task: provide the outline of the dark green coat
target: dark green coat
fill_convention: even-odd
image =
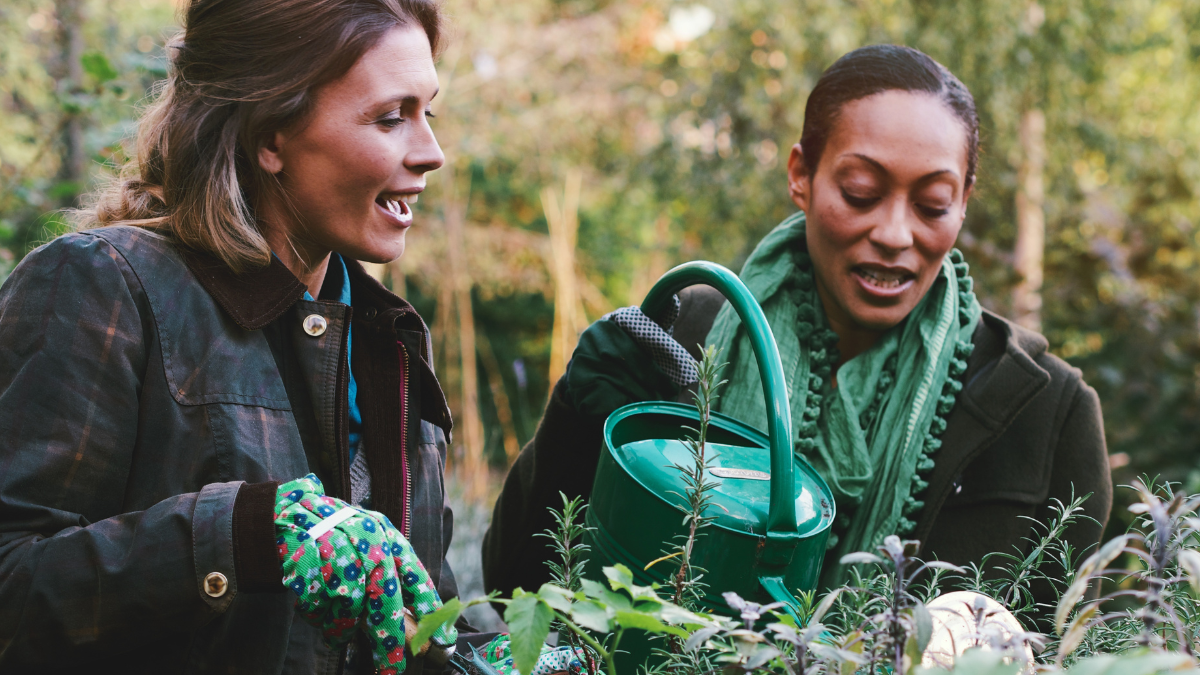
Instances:
[[[331,495],[348,499],[346,328],[352,324],[354,368],[360,393],[372,478],[373,505],[402,528],[444,599],[458,595],[453,575],[444,558],[453,529],[442,480],[450,416],[430,363],[426,326],[413,309],[349,262],[354,308],[329,300],[304,301],[304,287],[281,263],[238,277],[215,259],[183,254],[167,239],[146,229],[111,227],[62,237],[28,255],[0,289],[0,672],[295,673],[337,672],[340,659],[293,610],[294,597],[282,587],[272,520],[276,484],[315,471]],[[325,316],[329,327],[318,337],[305,333],[301,321],[310,314]],[[204,579],[215,572],[229,579],[224,593],[207,594]],[[407,675],[422,671],[416,658]]]
[[[1087,516],[1065,534],[1080,552],[1097,544],[1112,505],[1112,488],[1098,396],[1082,379],[1079,371],[1048,352],[1045,338],[986,311],[973,337],[974,348],[963,380],[965,384],[943,434],[913,538],[922,541],[922,556],[962,564],[980,561],[987,552],[1024,550],[1034,521],[1045,522],[1056,499],[1067,504],[1073,494],[1092,494],[1083,507]],[[555,387],[536,436],[522,451],[505,482],[484,541],[483,567],[486,590],[537,589],[549,576],[544,563],[550,555],[544,540],[532,535],[554,525],[546,508],[561,506],[560,490],[569,496],[589,496],[602,439],[602,419],[583,416],[571,407],[565,377]],[[694,287],[681,293],[682,307],[673,335],[683,346],[703,343],[724,300],[714,288]]]

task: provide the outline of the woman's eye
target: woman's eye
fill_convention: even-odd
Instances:
[[[925,205],[918,204],[917,208],[925,217],[933,219],[943,217],[949,213],[949,208],[936,207],[932,207]]]
[[[855,196],[844,190],[842,190],[842,195],[847,204],[855,208],[866,208],[876,203],[879,199],[876,197],[869,197]]]
[[[426,109],[424,113],[426,117],[431,119],[436,118],[436,116],[431,110],[427,109]]]
[[[389,129],[399,126],[404,120],[398,116],[390,116],[379,119],[377,123]]]

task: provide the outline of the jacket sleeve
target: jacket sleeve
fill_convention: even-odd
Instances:
[[[551,578],[546,563],[551,557],[548,540],[534,535],[555,527],[549,508],[562,509],[560,492],[569,497],[589,497],[603,439],[603,418],[583,415],[571,408],[565,375],[554,388],[535,436],[522,450],[509,472],[494,508],[492,520],[483,542],[483,572],[485,591],[497,590],[507,596],[516,587],[534,591]]]
[[[236,594],[234,505],[242,482],[211,484],[194,493],[175,496],[140,511],[127,512],[124,503],[125,487],[139,430],[139,393],[149,360],[147,344],[153,333],[153,318],[135,273],[118,251],[98,236],[79,234],[62,237],[28,255],[0,290],[0,670],[30,664],[65,665],[119,652],[196,627],[228,608]],[[229,580],[222,594],[219,583],[205,592],[205,577],[215,572]]]

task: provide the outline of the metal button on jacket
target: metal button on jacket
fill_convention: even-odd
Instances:
[[[377,314],[377,309],[373,307],[367,307],[364,312],[364,318],[369,321],[374,319]]]
[[[306,317],[303,321],[303,327],[306,333],[315,337],[320,336],[327,330],[327,320],[322,316],[317,314],[313,314]]]
[[[227,578],[222,574],[218,572],[211,572],[204,578],[204,589],[207,594],[212,597],[217,598],[222,596],[226,593],[228,586]]]

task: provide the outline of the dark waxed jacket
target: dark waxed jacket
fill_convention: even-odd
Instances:
[[[359,389],[372,477],[373,506],[402,528],[444,599],[458,594],[445,557],[453,527],[442,478],[451,417],[430,365],[429,334],[413,308],[378,284],[356,263],[348,262],[354,305],[301,299],[306,288],[276,259],[270,267],[237,277],[212,257],[182,254],[167,238],[142,228],[111,227],[61,237],[27,255],[0,290],[0,672],[293,673],[337,672],[343,659],[323,646],[319,633],[294,614],[294,595],[284,590],[274,545],[273,508],[276,485],[314,471],[331,495],[348,499],[346,328],[352,324],[354,369]],[[315,338],[303,331],[302,320],[313,313],[325,317],[328,328]],[[227,588],[215,598],[206,592],[205,580],[212,572],[226,576]],[[419,660],[410,660],[409,675],[423,671]]]
[[[1083,506],[1086,516],[1066,531],[1066,538],[1081,552],[1098,544],[1112,504],[1112,488],[1098,396],[1081,378],[1079,371],[1046,351],[1046,339],[985,310],[973,339],[974,347],[964,379],[965,386],[951,414],[922,499],[926,502],[911,538],[922,541],[922,556],[962,564],[981,561],[986,553],[1028,548],[1023,539],[1032,534],[1030,519],[1046,522],[1056,499],[1068,504],[1072,495],[1092,494]],[[484,539],[483,562],[485,589],[506,593],[516,586],[534,590],[549,578],[544,562],[549,555],[544,540],[532,536],[553,526],[547,507],[561,508],[560,490],[568,496],[589,495],[602,441],[602,420],[581,415],[571,407],[565,377],[556,385],[535,438],[522,450],[495,505],[492,523]],[[683,291],[674,336],[681,345],[703,344],[724,298],[713,288],[699,285]]]

